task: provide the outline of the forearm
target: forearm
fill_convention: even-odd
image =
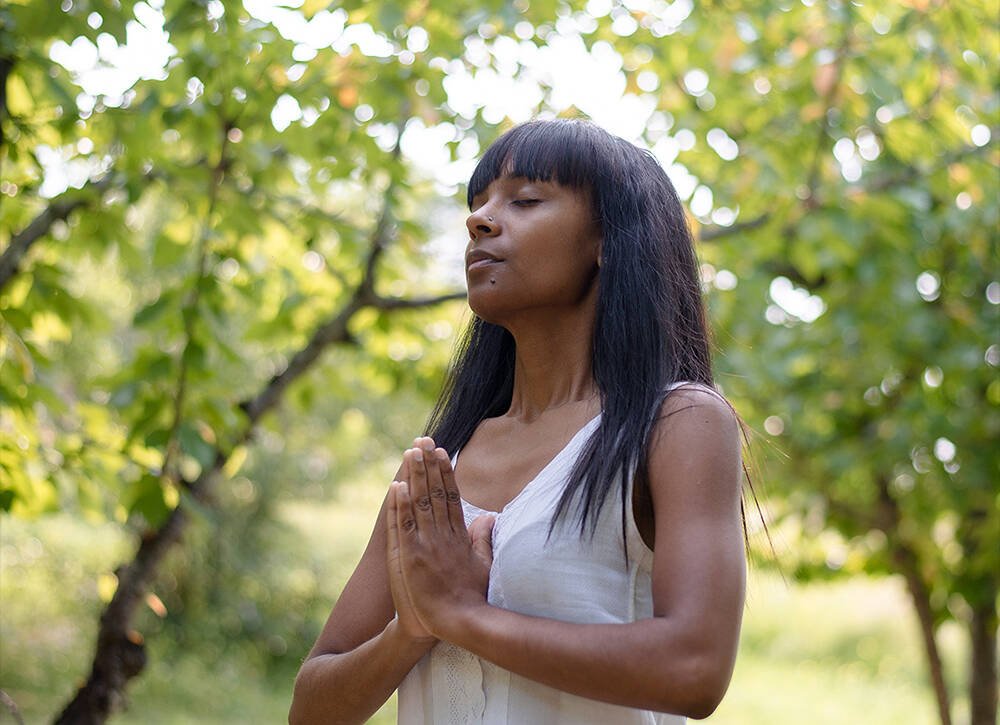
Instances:
[[[385,702],[416,663],[433,646],[433,642],[416,642],[403,636],[395,618],[376,636],[354,649],[343,653],[312,653],[303,664],[296,679],[289,717],[291,725],[311,725],[319,723],[363,723]]]
[[[728,685],[735,653],[713,651],[705,643],[713,638],[694,635],[692,626],[663,616],[625,624],[575,624],[523,615],[491,606],[484,606],[463,617],[442,637],[516,674],[566,692],[619,705],[682,714],[697,718],[707,716],[717,705]]]

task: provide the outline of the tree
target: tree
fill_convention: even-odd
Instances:
[[[899,573],[905,581],[919,622],[942,723],[951,722],[951,706],[935,635],[939,623],[952,618],[966,627],[971,645],[969,696],[972,723],[994,723],[997,703],[996,646],[1000,530],[995,443],[1000,432],[997,330],[1000,295],[997,265],[997,108],[987,61],[998,41],[985,6],[940,7],[924,3],[900,4],[803,3],[734,10],[722,22],[709,11],[693,14],[685,27],[685,71],[677,44],[662,46],[666,84],[660,100],[679,128],[693,131],[694,147],[679,158],[710,189],[715,208],[695,215],[743,229],[702,247],[714,278],[713,315],[724,334],[723,383],[752,421],[759,421],[787,457],[763,475],[782,498],[774,504],[786,524],[812,535],[835,530],[842,536],[833,548],[807,544],[794,556],[797,574],[811,576],[837,570]]]
[[[427,128],[441,131],[452,159],[466,159],[495,135],[505,112],[583,112],[602,120],[616,105],[564,92],[565,75],[535,60],[544,50],[577,42],[632,117],[629,125],[666,165],[693,215],[713,317],[721,332],[721,383],[750,423],[773,435],[789,459],[765,470],[780,524],[841,534],[836,550],[806,546],[795,567],[802,576],[864,570],[902,574],[918,615],[942,722],[952,716],[934,633],[944,619],[960,620],[970,633],[972,721],[995,722],[998,535],[995,441],[998,433],[996,219],[997,110],[989,65],[998,37],[985,4],[941,7],[921,0],[887,7],[844,3],[555,3],[304,2],[299,9],[224,0],[151,3],[65,0],[60,14],[39,0],[20,0],[0,9],[0,126],[3,130],[0,226],[10,232],[1,254],[0,505],[17,516],[63,507],[116,517],[137,531],[136,557],[117,571],[117,589],[102,618],[90,681],[63,713],[63,721],[101,722],[145,664],[141,640],[133,631],[136,606],[194,511],[211,504],[210,491],[235,473],[270,411],[281,404],[306,412],[315,388],[431,391],[444,360],[423,350],[428,319],[399,308],[423,308],[456,294],[427,264],[430,198],[441,191],[402,150]],[[507,111],[482,94],[498,76],[521,89]],[[162,49],[165,32],[170,44],[158,62],[140,63],[125,39]],[[408,345],[405,366],[384,358],[401,339]],[[331,348],[353,351],[354,358],[319,357]],[[107,284],[81,288],[87,270]]]
[[[363,56],[349,41],[306,74],[293,62],[296,46],[234,4],[171,3],[162,8],[66,2],[55,25],[47,3],[21,3],[4,9],[7,102],[4,193],[22,203],[3,206],[4,228],[14,229],[0,261],[6,363],[0,371],[4,434],[0,459],[3,507],[21,516],[61,507],[117,517],[137,531],[136,555],[116,571],[117,587],[101,618],[91,676],[59,718],[67,722],[101,722],[118,705],[127,683],[146,665],[143,642],[133,626],[137,608],[167,552],[179,542],[193,512],[211,503],[211,480],[234,476],[262,419],[331,346],[360,346],[378,359],[390,326],[395,339],[424,338],[427,319],[397,314],[465,296],[437,281],[412,279],[426,231],[411,220],[428,186],[408,170],[399,153],[410,108],[424,102],[409,82],[431,71]],[[147,79],[132,77],[124,36],[146,34],[152,43],[164,18],[172,46],[168,68],[151,68]],[[71,69],[98,48],[100,63],[122,86],[117,97],[106,86],[88,94],[87,68],[71,73],[47,60],[50,53]],[[443,362],[430,356],[405,372],[407,386],[427,388]],[[96,264],[110,288],[80,289],[80,271]],[[379,109],[378,135],[362,118],[371,102]],[[50,186],[62,174],[81,189],[59,193]],[[339,16],[320,12],[312,22],[336,25]],[[53,155],[67,157],[68,165],[45,165]],[[386,377],[385,363],[374,362],[375,377]],[[324,133],[309,129],[323,115]]]

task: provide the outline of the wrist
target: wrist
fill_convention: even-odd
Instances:
[[[460,607],[456,607],[447,616],[443,617],[437,627],[432,630],[438,638],[466,648],[467,643],[476,641],[477,637],[475,633],[492,608],[486,600],[468,603]]]
[[[417,637],[407,633],[399,621],[398,617],[394,617],[385,627],[383,634],[402,655],[410,654],[419,657],[431,650],[438,640],[435,636]]]

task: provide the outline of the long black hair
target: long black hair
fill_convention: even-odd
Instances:
[[[671,383],[685,381],[713,387],[710,347],[694,245],[680,199],[663,169],[651,154],[589,122],[574,120],[532,121],[509,130],[488,148],[472,175],[468,190],[468,203],[502,175],[549,181],[588,192],[602,237],[592,355],[593,376],[601,398],[601,423],[574,466],[552,522],[572,511],[582,533],[596,526],[599,512],[620,480],[623,523],[628,496],[627,476],[635,471],[644,476],[646,443]],[[444,387],[428,422],[428,434],[443,448],[453,452],[466,444],[482,419],[503,415],[511,404],[514,379],[515,342],[508,330],[474,316],[457,347]]]

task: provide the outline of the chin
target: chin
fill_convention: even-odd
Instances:
[[[470,290],[468,297],[468,304],[472,312],[478,317],[486,322],[498,325],[503,327],[504,311],[504,307],[497,298],[499,296],[489,294],[489,291],[484,292],[482,291],[474,292]]]

